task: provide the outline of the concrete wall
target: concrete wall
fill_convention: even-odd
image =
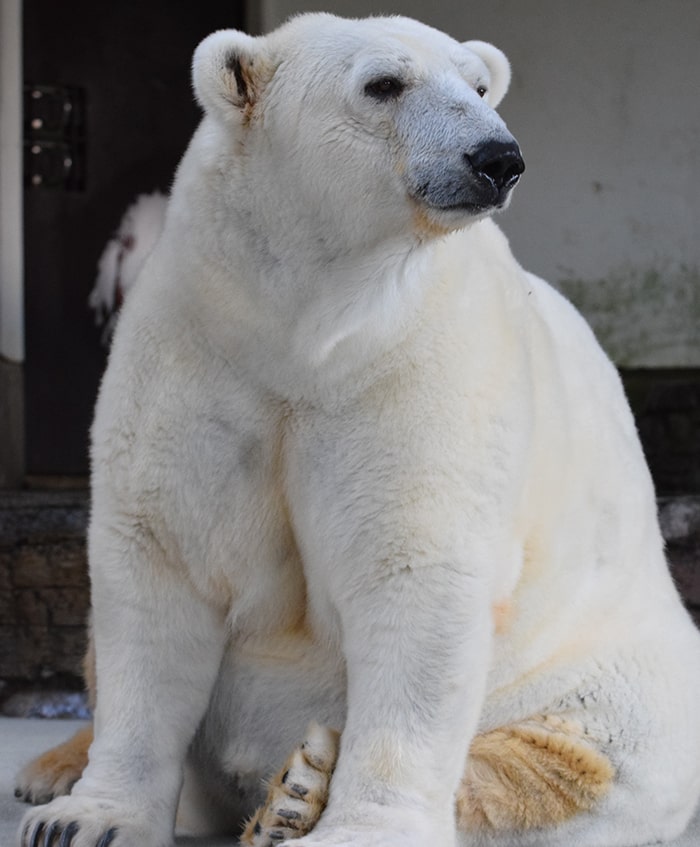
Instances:
[[[513,87],[500,110],[522,146],[528,168],[509,211],[500,219],[523,265],[561,287],[585,313],[616,363],[630,367],[700,366],[700,94],[700,7],[695,0],[590,0],[586,4],[575,0],[493,0],[486,4],[465,4],[451,0],[263,0],[252,25],[264,32],[299,10],[326,10],[349,16],[386,12],[405,13],[452,33],[457,39],[478,38],[494,42],[508,54],[514,69]]]
[[[21,362],[24,356],[23,307],[22,191],[22,103],[21,0],[0,0],[0,356],[14,362]]]

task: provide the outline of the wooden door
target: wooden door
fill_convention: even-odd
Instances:
[[[128,205],[140,193],[168,189],[177,163],[199,118],[190,86],[190,57],[200,38],[220,27],[243,27],[243,2],[225,3],[220,0],[175,3],[164,0],[122,0],[118,3],[100,3],[93,0],[24,0],[25,158],[25,190],[24,194],[26,363],[25,367],[26,471],[33,477],[82,476],[88,471],[88,435],[98,383],[105,364],[105,352],[87,302],[95,277],[98,258]]]

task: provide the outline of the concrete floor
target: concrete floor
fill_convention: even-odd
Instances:
[[[12,718],[0,718],[0,847],[15,847],[20,820],[27,806],[14,798],[14,776],[27,761],[50,747],[67,739],[83,722],[72,720],[51,720]],[[671,843],[670,847],[700,847],[700,809],[685,835]],[[175,843],[180,847],[231,847],[233,839],[198,839],[178,838]]]

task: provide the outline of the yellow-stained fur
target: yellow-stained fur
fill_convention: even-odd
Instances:
[[[80,730],[65,742],[51,749],[28,763],[18,775],[15,793],[17,797],[34,804],[46,803],[52,798],[70,793],[72,786],[80,777],[88,762],[88,752],[93,740],[93,729],[91,725]],[[88,620],[88,644],[83,663],[83,672],[90,705],[94,711],[96,701],[96,669],[94,643],[92,636],[91,620]]]
[[[18,776],[15,793],[17,797],[36,804],[46,803],[54,797],[70,793],[72,786],[80,777],[88,762],[88,751],[93,739],[92,725],[76,732],[68,741],[49,750],[29,763]]]
[[[248,847],[263,847],[281,836],[285,838],[301,837],[312,829],[326,806],[330,781],[337,759],[340,735],[337,731],[312,725],[307,733],[307,740],[289,756],[282,768],[271,781],[265,802],[249,820],[241,837],[241,842]]]
[[[524,830],[560,823],[583,811],[589,810],[602,798],[612,785],[614,771],[608,759],[584,739],[581,724],[552,716],[543,716],[521,724],[502,728],[476,736],[472,744],[465,774],[457,793],[457,818],[459,828],[469,832],[480,829],[505,830]]]

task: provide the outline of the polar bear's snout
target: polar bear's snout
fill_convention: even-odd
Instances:
[[[525,165],[518,145],[514,139],[509,141],[488,141],[471,154],[464,154],[466,160],[478,179],[489,187],[495,196],[495,205],[500,205],[506,198],[509,191],[516,185],[525,169]]]
[[[439,212],[458,212],[479,216],[503,208],[508,204],[511,192],[526,168],[518,145],[511,134],[504,130],[474,144],[454,144],[451,149],[438,150],[431,154],[414,157],[409,168],[408,178],[409,192],[415,200]]]

